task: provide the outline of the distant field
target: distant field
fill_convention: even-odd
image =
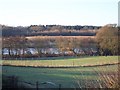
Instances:
[[[91,38],[95,38],[95,36],[32,36],[28,37],[25,37],[29,39],[27,40],[36,40],[40,38],[42,39],[46,38],[44,39],[53,39],[64,38],[68,39],[66,38],[78,38],[76,39],[80,38],[78,39]]]
[[[118,62],[118,56],[106,56],[108,57],[104,56],[92,56],[88,57],[86,57],[82,58],[84,57],[79,58],[81,57],[77,58],[64,58],[64,57],[59,59],[51,60],[53,59],[49,60],[3,60],[2,64],[5,65],[20,66],[25,66],[40,67],[68,67],[83,66],[93,66],[100,65],[113,64],[117,64]]]

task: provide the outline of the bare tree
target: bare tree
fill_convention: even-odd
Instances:
[[[100,47],[99,51],[100,49],[101,54],[106,55],[110,54],[114,54],[114,55],[118,54],[118,41],[119,43],[118,38],[118,28],[116,27],[104,26],[104,27],[100,29],[96,36],[96,40],[98,44],[99,48]]]

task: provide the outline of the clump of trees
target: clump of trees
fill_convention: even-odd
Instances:
[[[3,50],[5,48],[7,48],[8,52],[9,53],[7,57],[13,57],[13,51],[15,51],[14,57],[15,55],[15,57],[24,56],[25,52],[25,48],[29,47],[28,46],[27,38],[23,37],[15,36],[17,37],[3,37],[2,40],[2,46]],[[22,49],[22,54],[21,52]]]
[[[88,38],[74,37],[70,37],[72,36],[66,37],[62,36],[56,37],[50,37],[42,36],[38,38],[36,38],[30,39],[22,36],[22,37],[17,36],[15,37],[6,37],[2,38],[3,40],[3,47],[2,47],[4,51],[5,48],[8,49],[9,54],[8,55],[4,55],[3,53],[3,57],[26,57],[30,56],[28,57],[33,57],[33,55],[30,53],[26,53],[28,48],[33,48],[38,52],[34,55],[35,57],[48,56],[55,56],[57,55],[50,54],[52,55],[47,55],[51,53],[45,52],[47,53],[42,53],[43,48],[44,50],[48,49],[49,50],[51,48],[58,49],[58,54],[57,56],[62,55],[71,55],[73,56],[76,55],[80,54],[76,52],[75,51],[76,48],[79,49],[81,48],[85,54],[86,54],[90,55],[91,49],[92,48],[96,48],[96,43],[94,39],[95,38],[86,37]],[[83,50],[85,49],[90,49],[88,50]]]
[[[119,38],[118,39],[119,35],[119,32],[117,27],[107,26],[103,26],[105,27],[102,27],[99,31],[96,36],[96,41],[98,44],[99,51],[100,55],[118,55],[118,45],[120,41],[118,40]]]

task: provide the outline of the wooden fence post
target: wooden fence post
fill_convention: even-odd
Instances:
[[[38,80],[36,83],[36,90],[38,90],[39,86],[38,88]]]
[[[61,90],[61,84],[59,84],[59,90]]]
[[[13,88],[15,88],[15,80],[14,76],[10,77],[12,78],[12,82],[10,83],[13,83]]]
[[[74,59],[73,61],[73,68],[74,66]]]

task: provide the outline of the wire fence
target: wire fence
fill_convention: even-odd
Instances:
[[[62,84],[58,84],[51,82],[47,81],[43,82],[37,81],[34,83],[29,82],[21,80],[19,80],[19,78],[15,76],[4,76],[9,83],[9,87],[6,88],[24,88],[22,87],[26,88],[30,88],[36,90],[41,90],[41,88],[57,88],[55,89],[60,90],[62,88]],[[4,82],[3,85],[5,84]],[[7,87],[2,87],[5,88]]]

